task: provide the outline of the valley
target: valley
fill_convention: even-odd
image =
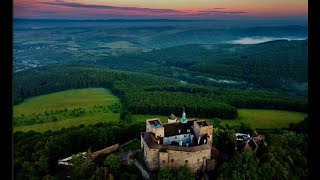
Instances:
[[[126,179],[134,180],[143,178],[138,168],[123,161],[121,154],[133,156],[147,169],[146,161],[160,167],[176,163],[178,169],[163,169],[150,173],[152,178],[161,180],[198,179],[207,175],[211,179],[259,179],[267,177],[271,179],[306,179],[308,175],[308,113],[309,109],[308,94],[308,26],[304,24],[282,24],[276,21],[265,24],[261,21],[179,20],[160,19],[137,20],[74,20],[14,19],[13,99],[14,179]],[[149,148],[162,144],[165,137],[171,139],[179,137],[199,143],[176,143],[164,148],[156,157],[147,161],[158,148],[146,150],[147,146],[142,146],[142,134],[150,134],[143,137],[147,144],[154,133],[146,126],[146,119],[159,118],[164,123],[168,122],[168,117],[185,120],[166,125],[165,136],[155,137]],[[95,159],[91,158],[90,153],[112,146],[125,143],[132,140],[131,144]],[[179,153],[187,154],[184,160],[179,162],[180,155],[172,155],[173,159],[163,159],[166,149],[170,150],[185,149]],[[243,134],[259,144],[240,144],[238,134]],[[71,158],[75,166],[63,167],[57,164],[58,160]],[[192,164],[198,167],[209,167],[205,171],[197,172],[196,176],[188,169]],[[206,146],[207,152],[204,156],[193,150]],[[199,131],[191,125],[193,119],[198,119],[195,125],[204,131]],[[78,156],[82,152],[86,152],[89,158],[82,158]],[[185,137],[199,135],[198,139]],[[137,154],[131,154],[131,149],[136,150]],[[211,162],[207,166],[200,163]],[[193,158],[194,152],[199,159]]]

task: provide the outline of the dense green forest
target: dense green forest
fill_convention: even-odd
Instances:
[[[42,133],[37,133],[32,131],[26,132],[18,132],[14,133],[15,150],[14,153],[14,161],[15,179],[41,179],[45,178],[54,179],[66,179],[66,175],[73,179],[103,179],[105,172],[115,179],[137,179],[141,178],[139,172],[132,166],[127,167],[120,164],[119,159],[111,155],[102,157],[96,160],[74,158],[76,159],[72,162],[78,165],[67,169],[62,168],[57,165],[58,160],[80,152],[92,152],[116,143],[123,143],[134,138],[139,138],[140,132],[145,131],[145,123],[99,123],[94,125],[65,128],[55,132],[49,131]],[[259,131],[266,136],[265,144],[260,146],[257,152],[257,156],[253,156],[250,152],[234,152],[234,147],[235,139],[234,132],[238,131],[251,133],[255,130],[244,124],[238,126],[221,129],[217,122],[217,127],[214,138],[214,144],[222,154],[228,154],[227,158],[221,159],[216,171],[210,176],[220,179],[305,179],[308,175],[307,165],[308,147],[308,141],[307,130],[302,132],[295,127],[285,130]],[[177,170],[165,170],[158,174],[158,179],[176,179],[187,178],[191,171],[183,167]],[[123,169],[127,173],[120,173],[119,168]],[[308,119],[303,122],[307,123]]]
[[[26,133],[20,132],[16,132],[14,135],[15,150],[14,151],[14,163],[15,179],[23,179],[27,178],[32,179],[41,179],[45,176],[51,177],[55,176],[58,179],[66,179],[63,169],[59,169],[57,165],[58,159],[66,158],[73,154],[90,150],[95,151],[117,143],[123,143],[134,138],[139,138],[140,132],[144,131],[145,127],[144,123],[127,125],[129,124],[109,123],[107,124],[99,123],[95,125],[85,126],[81,125],[78,127],[64,128],[57,132],[48,131],[44,133],[38,133],[31,131]],[[84,172],[84,176],[89,174],[89,177],[80,177],[87,179],[96,171],[94,167],[92,171]],[[121,173],[113,173],[110,168],[108,172],[119,178]],[[75,171],[71,176],[78,176],[79,171]],[[98,167],[100,162],[96,162]],[[134,173],[138,175],[140,173]]]
[[[267,137],[266,145],[260,146],[257,156],[255,156],[250,152],[245,151],[243,152],[236,152],[234,156],[229,161],[225,161],[218,169],[218,179],[233,179],[237,180],[244,179],[281,179],[308,179],[308,138],[306,134],[302,134],[291,131],[280,131],[279,133],[271,134]]]
[[[236,108],[250,108],[273,109],[298,111],[302,111],[306,112],[308,104],[306,100],[293,97],[280,92],[274,92],[263,90],[241,90],[233,88],[215,87],[208,87],[191,84],[184,85],[173,79],[148,74],[118,71],[100,68],[73,66],[51,66],[43,67],[16,73],[14,77],[14,84],[13,95],[15,104],[22,102],[25,98],[70,89],[78,88],[97,87],[110,88],[114,94],[120,98],[122,105],[122,111],[127,111],[134,114],[152,114],[167,115],[171,113],[180,114],[182,107],[186,107],[189,115],[196,117],[216,117],[228,119],[233,119],[237,117],[237,112]]]
[[[295,95],[307,97],[307,89],[306,85],[308,77],[308,40],[298,40],[294,41],[282,40],[273,41],[257,44],[250,44],[246,45],[240,44],[220,44],[202,45],[194,44],[177,46],[159,49],[154,49],[148,52],[139,52],[123,54],[116,56],[108,56],[93,62],[82,60],[76,61],[71,64],[91,65],[107,67],[113,69],[144,72],[162,76],[171,77],[185,81],[201,85],[215,85],[242,88],[256,88],[279,89],[289,92]]]

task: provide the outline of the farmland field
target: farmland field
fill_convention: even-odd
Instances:
[[[245,123],[249,123],[252,127],[257,128],[286,128],[288,127],[290,123],[298,123],[302,121],[307,115],[306,113],[287,111],[275,110],[253,109],[239,109],[238,112],[238,117],[236,121],[232,120],[224,120],[223,119],[222,124],[226,124],[233,125],[238,124],[241,122]]]
[[[118,102],[118,98],[113,95],[108,89],[98,88],[87,88],[85,89],[78,89],[63,91],[35,97],[27,99],[21,104],[14,106],[14,114],[15,124],[14,131],[23,131],[25,132],[31,130],[42,132],[49,130],[57,131],[64,127],[78,126],[81,124],[85,125],[94,124],[101,122],[118,122],[120,119],[119,113],[115,113],[106,107]],[[242,123],[240,122],[248,123],[255,128],[278,128],[287,127],[291,123],[297,123],[303,120],[307,113],[273,110],[249,109],[239,109],[238,111],[239,117],[235,120],[222,120],[222,124],[236,125]],[[155,118],[160,118],[164,124],[167,120],[167,116],[155,115],[132,115],[132,122],[145,122],[146,119]],[[86,113],[80,116],[73,116],[68,114],[71,110],[78,108],[82,108]],[[22,122],[26,118],[32,118],[37,117],[43,122],[27,124]],[[61,111],[66,108],[70,110],[66,111],[68,112],[56,113],[56,111]],[[208,119],[212,124],[214,119]],[[55,117],[55,122],[51,119]],[[180,118],[179,113],[176,117]],[[44,114],[48,111],[48,115]],[[188,117],[189,119],[193,119],[192,117]],[[207,119],[199,117],[199,119]],[[22,118],[22,113],[25,118]]]
[[[86,108],[92,108],[96,105],[109,105],[118,102],[118,98],[112,94],[109,90],[102,88],[88,88],[84,89],[77,89],[64,91],[41,96],[39,96],[27,99],[22,103],[18,105],[14,106],[14,117],[21,115],[21,114],[28,115],[35,113],[42,113],[46,111],[68,108],[75,108],[79,107]]]
[[[33,130],[42,132],[48,130],[59,130],[64,127],[76,126],[82,124],[86,125],[91,124],[95,124],[96,122],[117,121],[119,120],[119,114],[111,111],[107,106],[118,103],[118,98],[111,93],[110,90],[102,88],[87,88],[85,89],[78,89],[63,91],[35,97],[27,99],[21,104],[14,106],[14,131],[26,131]]]

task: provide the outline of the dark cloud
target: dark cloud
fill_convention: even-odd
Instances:
[[[227,9],[225,8],[221,8],[217,7],[219,8],[212,8],[215,9]]]
[[[94,5],[78,3],[69,2],[61,1],[57,1],[53,2],[40,2],[38,3],[52,5],[57,5],[69,7],[78,8],[88,8],[101,9],[120,10],[129,10],[140,11],[156,13],[184,13],[184,12],[172,9],[157,9],[149,8],[131,7],[120,7],[116,6],[100,5]]]
[[[202,11],[197,11],[197,13],[202,14],[200,13],[209,14],[242,14],[247,13],[249,12],[241,11],[227,11],[213,10],[206,10]]]

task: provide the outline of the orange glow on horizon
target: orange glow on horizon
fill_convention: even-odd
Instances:
[[[215,17],[232,16],[237,17],[241,16],[246,17],[267,17],[298,16],[307,17],[308,13],[308,0],[270,0],[266,1],[248,0],[234,1],[236,0],[163,0],[159,1],[149,0],[122,0],[120,1],[108,0],[37,0],[14,0],[14,17],[40,17],[53,16],[62,17],[66,16],[75,17],[79,15],[86,16],[86,15],[98,18],[101,16],[108,17],[109,13],[115,17],[117,16],[122,17],[134,15],[135,16],[144,16],[147,18],[148,16],[167,17],[186,17],[199,16],[199,18],[209,16],[213,18]]]

